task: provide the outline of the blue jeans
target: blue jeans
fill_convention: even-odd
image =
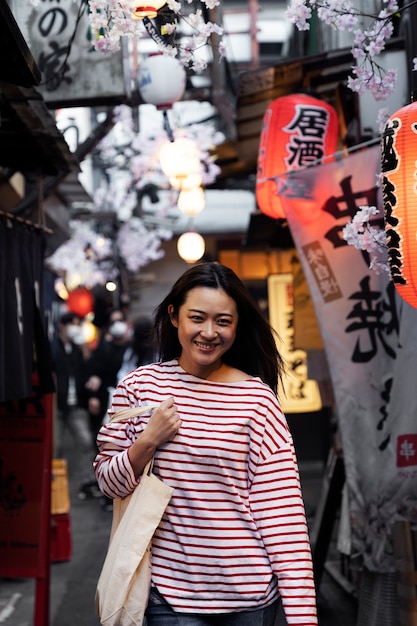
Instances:
[[[209,614],[177,613],[173,611],[169,604],[164,602],[156,604],[150,603],[146,611],[146,626],[274,626],[280,601],[278,600],[269,606],[261,609],[250,610],[229,613]]]

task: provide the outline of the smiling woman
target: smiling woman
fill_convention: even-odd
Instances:
[[[181,367],[194,375],[207,380],[222,380],[226,379],[243,380],[249,377],[246,374],[228,366],[223,363],[222,357],[230,348],[235,340],[238,317],[235,301],[220,288],[195,287],[187,293],[186,300],[176,313],[173,305],[168,306],[168,310],[173,326],[178,330],[178,338],[182,348],[181,355],[178,360]]]
[[[241,281],[228,267],[215,263],[204,263],[192,267],[181,276],[157,309],[155,321],[161,361],[134,370],[121,381],[113,397],[112,413],[130,406],[158,406],[155,410],[123,422],[114,422],[102,427],[97,440],[99,451],[95,461],[96,474],[102,491],[111,498],[123,498],[134,490],[149,459],[154,456],[154,472],[175,491],[152,540],[152,582],[146,617],[148,626],[171,626],[180,623],[186,626],[274,626],[281,601],[289,625],[317,626],[314,580],[308,533],[296,459],[291,435],[276,396],[277,383],[282,367],[272,330]]]

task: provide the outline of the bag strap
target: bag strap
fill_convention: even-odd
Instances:
[[[151,412],[160,405],[154,404],[141,406],[133,407],[129,407],[116,412],[112,416],[109,423],[122,421],[130,419]]]

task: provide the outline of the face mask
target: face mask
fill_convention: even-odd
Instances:
[[[75,342],[80,336],[82,332],[80,327],[74,324],[69,324],[66,328],[66,334],[68,339]]]
[[[126,322],[119,320],[112,323],[109,329],[109,333],[113,336],[112,337],[117,339],[121,338],[126,334],[127,330],[128,327]]]

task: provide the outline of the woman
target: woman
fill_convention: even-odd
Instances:
[[[98,437],[99,453],[95,462],[99,485],[105,494],[114,498],[126,496],[134,489],[148,460],[155,455],[154,472],[174,489],[174,494],[152,542],[152,588],[146,616],[148,626],[262,626],[274,626],[278,603],[282,601],[288,624],[317,625],[312,564],[306,521],[292,439],[276,397],[276,389],[282,366],[272,331],[242,283],[230,268],[215,263],[205,263],[192,267],[179,278],[156,312],[155,324],[162,362],[137,368],[121,381],[114,395],[112,412],[130,406],[162,403],[153,412],[126,422],[110,423],[102,428]]]

